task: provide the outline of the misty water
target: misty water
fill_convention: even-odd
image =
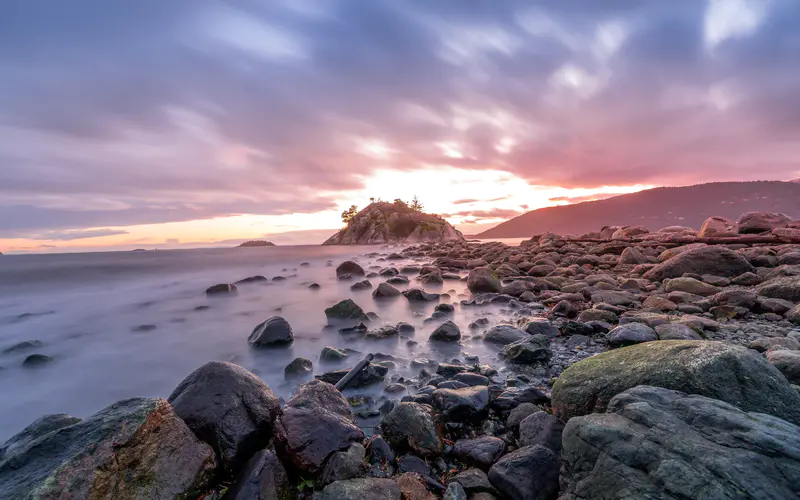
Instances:
[[[399,358],[390,374],[416,375],[407,362],[417,357],[449,362],[471,354],[493,364],[497,349],[469,337],[468,323],[479,317],[499,318],[499,309],[457,307],[454,319],[465,335],[459,346],[430,344],[427,337],[440,322],[424,323],[437,303],[411,304],[402,296],[389,301],[374,302],[370,290],[350,291],[351,283],[336,280],[335,265],[353,258],[369,272],[383,267],[419,263],[424,260],[379,261],[391,248],[298,246],[290,247],[245,248],[40,255],[8,255],[0,257],[0,352],[23,341],[40,340],[44,346],[22,352],[0,354],[0,443],[45,413],[68,413],[83,418],[118,400],[135,396],[166,397],[184,377],[210,359],[235,362],[255,372],[281,397],[288,398],[298,384],[284,381],[284,367],[297,356],[312,359],[315,373],[351,367],[367,353],[382,352]],[[326,328],[324,309],[350,296],[366,311],[375,311],[380,317],[370,328],[405,321],[415,326],[414,346],[405,339],[367,340]],[[292,326],[295,338],[290,348],[254,349],[246,341],[254,326],[272,315],[284,316]],[[204,292],[209,285],[233,282],[254,275],[264,275],[270,282],[239,285],[235,296],[207,297]],[[338,364],[319,364],[319,352],[327,345],[357,350],[349,359]],[[465,297],[465,281],[447,281],[440,287],[425,286],[427,291],[443,293],[453,290],[451,299],[441,301],[456,303]],[[39,367],[22,367],[26,355],[40,352],[55,360]],[[381,385],[365,390],[378,398],[382,392]],[[410,273],[411,283],[397,288],[421,287]],[[318,291],[307,288],[313,281],[322,285]],[[152,325],[156,328],[136,331],[142,325]],[[271,281],[276,276],[289,277],[282,281]],[[372,278],[375,286],[386,278]]]

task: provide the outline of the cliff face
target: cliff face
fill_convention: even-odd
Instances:
[[[405,206],[384,202],[379,202],[371,204],[362,210],[350,221],[348,225],[325,241],[323,245],[361,245],[395,243],[406,243],[437,242],[455,240],[464,240],[464,236],[445,220],[435,215],[416,212]]]

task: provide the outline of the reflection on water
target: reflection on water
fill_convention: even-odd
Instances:
[[[460,347],[428,344],[427,338],[438,323],[423,323],[435,306],[435,302],[411,307],[403,296],[387,302],[373,302],[370,290],[351,292],[349,283],[336,281],[334,267],[326,266],[354,257],[364,268],[400,266],[409,262],[385,262],[365,255],[380,250],[376,247],[339,247],[303,246],[236,249],[219,249],[15,256],[0,256],[0,351],[25,340],[41,340],[44,346],[27,351],[0,355],[0,394],[4,394],[0,412],[0,442],[45,413],[63,412],[84,417],[119,399],[135,396],[166,396],[190,372],[208,360],[227,360],[243,365],[263,378],[279,396],[288,397],[295,387],[284,382],[283,369],[294,357],[305,356],[314,362],[315,373],[352,366],[366,352],[381,352],[397,358],[392,374],[415,375],[408,362],[421,357],[445,362],[471,353],[487,361],[495,356],[495,349],[469,337],[468,323],[477,318],[497,311],[457,308],[454,320],[466,335]],[[406,321],[418,328],[411,344],[404,339],[371,341],[325,328],[325,308],[348,296],[381,318],[376,325]],[[285,317],[294,329],[295,341],[289,348],[260,350],[250,348],[246,340],[254,325],[275,314]],[[205,297],[204,290],[212,284],[236,281],[252,275],[263,275],[271,281],[242,285],[233,297]],[[320,349],[328,345],[356,350],[349,360],[336,365],[319,365]],[[466,287],[463,281],[446,281],[443,287],[425,287],[430,292],[454,291],[450,302],[458,302]],[[54,357],[54,361],[39,368],[22,368],[24,357],[34,351]],[[319,290],[307,289],[313,281],[322,285]],[[381,394],[381,386],[366,392]],[[275,276],[290,277],[282,281],[272,281]],[[374,286],[383,278],[373,278]]]

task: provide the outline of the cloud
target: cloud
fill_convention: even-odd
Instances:
[[[115,229],[93,229],[91,230],[78,230],[56,231],[48,231],[40,233],[32,234],[25,236],[29,239],[36,240],[45,240],[68,241],[84,239],[88,239],[107,236],[129,234],[128,231]]]
[[[521,212],[511,209],[506,209],[496,208],[498,209],[482,210],[472,210],[462,211],[446,214],[442,214],[442,217],[448,218],[453,217],[468,217],[474,219],[508,218],[514,217],[520,214]]]
[[[598,193],[594,194],[580,196],[561,196],[549,198],[549,201],[554,202],[558,202],[579,203],[588,201],[592,201],[604,199],[627,193]]]
[[[800,101],[795,98],[800,79],[795,34],[800,18],[800,3],[793,0],[723,0],[684,2],[509,1],[486,4],[467,1],[356,1],[195,2],[188,0],[121,2],[78,0],[71,2],[13,2],[0,20],[0,234],[178,221],[246,213],[261,214],[309,213],[335,207],[342,194],[363,188],[364,177],[377,168],[411,170],[440,165],[509,172],[535,185],[574,187],[792,178],[800,151]]]

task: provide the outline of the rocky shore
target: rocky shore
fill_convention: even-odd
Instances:
[[[233,363],[211,361],[187,376],[166,399],[136,398],[120,401],[83,420],[63,414],[40,417],[0,447],[0,498],[217,499],[499,500],[710,499],[800,499],[800,224],[780,214],[748,213],[736,221],[710,217],[699,230],[684,228],[609,227],[581,236],[538,235],[516,247],[452,239],[406,247],[398,252],[386,248],[372,256],[385,266],[371,271],[354,261],[341,262],[335,270],[337,278],[372,298],[345,299],[325,310],[329,325],[323,333],[375,341],[376,350],[367,354],[329,346],[322,348],[319,360],[352,361],[347,368],[319,373],[311,359],[297,358],[285,368],[287,380],[297,380],[297,390],[284,402],[255,374]],[[421,338],[410,323],[383,324],[366,301],[407,301],[409,306],[436,304],[424,323],[434,327],[428,338]],[[295,339],[290,323],[276,315],[258,324],[246,341],[255,349],[286,349]],[[402,358],[377,351],[388,338],[409,344],[426,342],[453,358],[448,362]],[[498,356],[482,360],[463,347],[470,341],[492,345]],[[462,297],[440,289],[456,279],[465,283],[470,293]],[[461,312],[500,309],[459,327]],[[222,283],[208,289],[209,294],[234,294],[237,286]],[[379,397],[348,392],[365,386],[380,389]],[[409,369],[413,376],[400,376],[400,368]]]

